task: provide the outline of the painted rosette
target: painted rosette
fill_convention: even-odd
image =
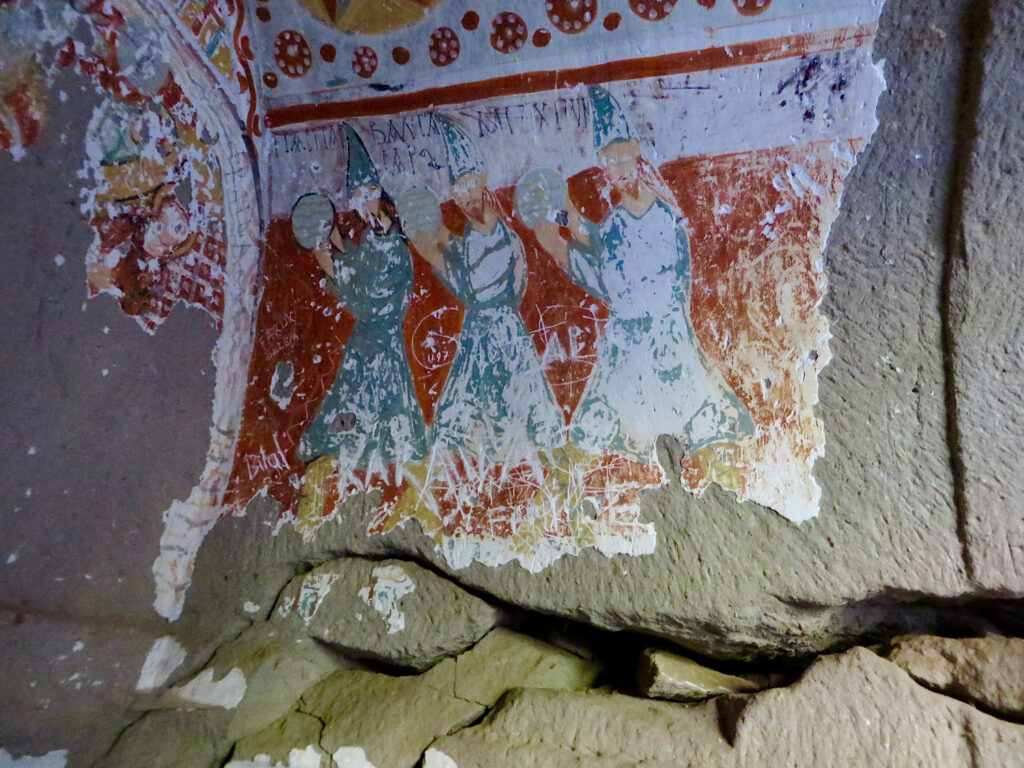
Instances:
[[[351,63],[353,71],[356,75],[362,78],[370,78],[376,71],[378,64],[378,58],[374,49],[368,46],[361,46],[355,49]]]
[[[434,65],[441,67],[447,66],[458,59],[461,49],[460,41],[455,31],[448,27],[440,27],[430,34],[430,42],[428,47],[430,58]]]
[[[490,40],[492,46],[496,51],[506,54],[515,52],[522,48],[528,37],[528,29],[526,24],[520,16],[512,12],[506,11],[498,14],[493,18]]]
[[[771,0],[732,0],[736,9],[741,15],[748,16],[755,16],[767,10],[771,4]]]
[[[548,18],[555,27],[565,34],[575,34],[581,32],[591,25],[597,16],[597,0],[547,0],[545,5]]]
[[[306,74],[312,66],[312,51],[302,34],[294,30],[284,30],[278,36],[273,44],[274,59],[279,69],[288,77],[297,78]]]
[[[669,16],[676,4],[676,0],[629,0],[629,5],[632,11],[639,17],[649,21],[659,21],[664,19]]]

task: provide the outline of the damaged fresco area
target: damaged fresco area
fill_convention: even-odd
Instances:
[[[799,523],[818,514],[820,492],[811,470],[824,449],[824,429],[814,412],[818,374],[830,359],[828,326],[819,309],[826,283],[821,255],[846,176],[875,128],[874,105],[884,85],[869,52],[879,3],[866,2],[850,9],[812,2],[797,22],[765,4],[755,12],[664,5],[657,18],[610,12],[589,37],[560,32],[555,11],[476,13],[443,3],[422,23],[380,32],[352,55],[353,79],[316,61],[333,33],[317,21],[279,32],[272,18],[256,30],[263,35],[270,215],[254,353],[235,463],[225,502],[240,509],[257,493],[269,494],[308,537],[351,495],[370,491],[376,501],[370,535],[415,522],[454,567],[517,561],[531,572],[590,546],[608,555],[652,552],[657,534],[640,513],[639,493],[677,479],[698,497],[712,482]],[[637,25],[650,36],[652,56],[636,60],[623,36]],[[374,79],[393,75],[402,88],[371,88]],[[418,36],[429,57],[405,59]],[[438,61],[440,38],[448,40],[449,62]],[[303,88],[326,88],[310,101]]]
[[[223,216],[222,175],[214,149],[219,139],[217,127],[203,117],[183,91],[172,70],[165,37],[155,30],[151,20],[109,3],[51,2],[13,2],[0,7],[0,28],[8,47],[2,72],[4,109],[0,111],[0,145],[18,159],[35,143],[45,119],[49,85],[56,71],[67,68],[79,74],[103,97],[84,138],[86,156],[82,211],[94,231],[94,241],[85,258],[88,295],[109,294],[147,333],[153,333],[178,302],[206,310],[218,322],[223,314],[226,238]],[[175,10],[193,27],[212,62],[230,73],[234,59],[225,43],[225,24],[214,8],[187,0]]]
[[[55,71],[70,68],[103,95],[85,136],[83,211],[96,234],[83,266],[85,295],[113,301],[149,334],[180,304],[203,309],[220,328],[212,438],[205,471],[190,497],[169,507],[155,565],[158,613],[178,617],[201,541],[217,520],[266,495],[280,504],[283,520],[311,538],[346,498],[368,493],[374,509],[368,536],[417,525],[453,567],[516,562],[533,573],[589,547],[609,555],[654,552],[658,534],[640,511],[643,490],[679,482],[698,498],[712,483],[798,523],[820,512],[812,465],[825,452],[825,428],[815,414],[818,374],[830,359],[828,323],[819,309],[826,287],[822,253],[847,175],[876,127],[874,106],[885,84],[870,52],[881,0],[801,2],[799,13],[779,2],[542,1],[525,8],[455,0],[378,3],[331,1],[0,2],[0,29],[9,43],[0,74],[0,146],[20,158],[40,135]]]

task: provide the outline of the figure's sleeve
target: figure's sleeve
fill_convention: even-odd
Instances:
[[[521,300],[525,291],[526,283],[526,263],[525,248],[519,236],[513,231],[509,230],[508,235],[511,242],[511,253],[513,261],[512,266],[512,287],[517,300]]]
[[[465,241],[460,237],[452,237],[445,247],[440,250],[446,265],[446,269],[444,274],[433,269],[433,273],[450,293],[461,301],[465,293],[465,287],[462,281],[463,271],[459,266],[464,260],[463,251],[465,247]]]
[[[570,275],[575,282],[586,290],[592,295],[604,301],[609,301],[608,293],[601,275],[601,265],[604,255],[604,248],[599,227],[585,219],[583,223],[589,242],[584,244],[574,240],[569,244],[569,257]]]

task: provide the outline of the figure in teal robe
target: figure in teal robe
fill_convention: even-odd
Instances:
[[[539,357],[518,310],[525,288],[525,259],[521,242],[498,216],[491,232],[482,232],[467,224],[464,236],[453,239],[445,252],[448,288],[465,305],[465,315],[455,359],[435,411],[433,436],[437,447],[460,452],[495,465],[511,465],[534,459],[538,449],[551,449],[564,443],[565,422],[542,369]]]
[[[339,469],[365,471],[368,475],[386,476],[388,467],[423,458],[426,452],[425,423],[413,385],[404,342],[403,323],[413,284],[413,266],[407,243],[395,225],[383,235],[366,228],[358,245],[350,242],[346,251],[333,250],[335,278],[325,278],[341,304],[357,320],[347,341],[337,375],[317,414],[302,435],[297,454],[304,462],[326,455],[339,457]]]

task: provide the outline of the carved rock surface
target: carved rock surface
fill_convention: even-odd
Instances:
[[[210,664],[187,684],[177,686],[168,693],[165,702],[174,707],[220,707],[229,709],[227,736],[231,741],[263,729],[290,710],[298,696],[309,687],[341,668],[350,667],[350,662],[325,650],[311,638],[271,623],[265,623],[254,626],[218,650]],[[216,681],[241,680],[241,696],[236,703],[237,693],[225,703],[215,701],[203,702],[189,696],[189,686],[195,686],[195,680],[205,680],[217,687]]]
[[[953,265],[950,290],[950,312],[958,435],[963,461],[963,498],[968,556],[974,578],[985,588],[1018,594],[1024,591],[1024,478],[1019,460],[1024,450],[1024,300],[1019,289],[1024,281],[1024,262],[1020,257],[1024,233],[1024,124],[1019,109],[1006,109],[1006,104],[1019,103],[1024,71],[1024,6],[1013,0],[997,0],[989,4],[988,34],[982,53],[981,83],[973,115],[973,150],[965,173],[959,234],[962,249]]]
[[[982,638],[953,639],[939,637],[921,636],[898,639],[888,656],[889,660],[906,670],[914,679],[930,688],[977,704],[987,710],[1018,719],[1024,717],[1024,639],[990,635]]]
[[[663,650],[649,649],[642,654],[638,664],[637,677],[638,688],[643,695],[654,698],[682,701],[698,701],[721,694],[753,692],[765,687],[752,679],[727,674],[708,668],[686,657]]]
[[[350,656],[368,658],[420,670],[428,668],[442,658],[460,652],[474,643],[495,625],[498,615],[496,609],[447,580],[416,564],[395,560],[377,562],[358,558],[338,558],[294,579],[280,596],[273,620],[291,631],[301,633],[338,647]]]
[[[456,698],[444,685],[451,672],[444,668],[453,663],[447,660],[424,675],[416,677],[394,677],[358,670],[338,672],[305,693],[297,707],[298,711],[313,715],[324,723],[319,745],[332,756],[340,750],[362,750],[371,764],[380,768],[413,768],[426,748],[437,738],[467,725],[479,718],[485,710],[482,705]]]
[[[510,688],[524,688],[564,690],[581,690],[592,687],[600,671],[600,665],[596,662],[583,659],[569,652],[528,636],[499,628],[493,630],[471,649],[456,659],[454,690],[455,695],[490,707]]]
[[[220,768],[231,749],[231,742],[226,736],[228,714],[222,709],[203,709],[199,710],[172,710],[149,712],[123,732],[109,752],[94,764],[96,768],[189,768]]]
[[[557,768],[564,766],[698,766],[702,768],[847,765],[868,768],[956,766],[969,767],[1024,766],[1024,727],[995,719],[957,701],[923,689],[897,667],[860,647],[845,654],[821,658],[791,687],[693,705],[648,701],[598,691],[582,692],[514,691],[480,724],[437,742],[423,763],[427,768],[530,766]]]

